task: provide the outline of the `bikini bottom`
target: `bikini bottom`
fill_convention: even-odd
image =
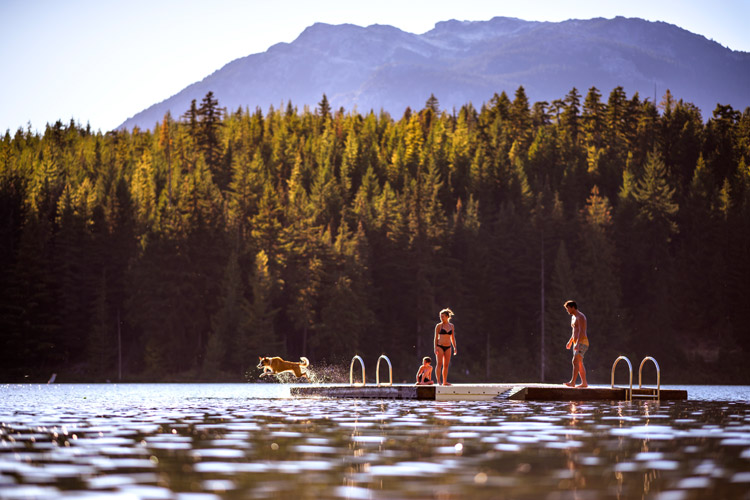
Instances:
[[[440,347],[444,352],[451,348],[452,347],[451,345],[445,346],[437,344],[436,347]]]

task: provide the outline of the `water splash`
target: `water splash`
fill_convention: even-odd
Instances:
[[[308,367],[307,371],[311,382],[315,384],[323,384],[346,383],[349,381],[347,369],[340,365],[317,365],[314,367],[312,366]]]
[[[245,373],[245,377],[248,382],[259,383],[273,383],[292,384],[308,382],[314,384],[329,384],[344,383],[348,382],[348,373],[345,367],[340,365],[324,364],[311,365],[310,364],[305,370],[308,376],[307,380],[304,378],[297,378],[292,372],[285,372],[278,374],[268,375],[261,377],[262,370],[252,367]]]

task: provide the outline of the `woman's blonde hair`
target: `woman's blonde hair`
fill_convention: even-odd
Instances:
[[[440,315],[441,315],[445,314],[449,316],[449,318],[452,318],[454,315],[453,311],[449,308],[444,308],[444,309],[440,311]]]

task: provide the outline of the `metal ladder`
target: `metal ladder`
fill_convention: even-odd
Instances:
[[[615,388],[614,381],[615,369],[619,361],[623,360],[627,363],[629,370],[629,389],[626,389],[626,401],[632,401],[632,390],[633,392],[632,383],[633,374],[632,365],[629,359],[625,356],[619,356],[615,361],[612,367],[611,376],[611,388],[614,389]]]
[[[350,365],[350,386],[366,386],[365,368],[364,361],[359,355],[355,355],[352,359]],[[357,359],[360,364],[362,371],[362,382],[355,384],[353,380],[353,373],[354,363]]]
[[[383,353],[378,359],[376,366],[376,387],[387,386],[393,386],[392,371],[392,364],[388,357]],[[350,386],[366,386],[365,365],[363,359],[358,355],[354,355],[350,364]],[[388,383],[380,383],[380,364],[383,359],[388,363],[388,369],[389,379]],[[362,382],[355,383],[353,372],[355,361],[359,361],[362,372]]]
[[[626,388],[626,400],[631,402],[634,397],[640,399],[653,399],[660,400],[660,368],[658,363],[653,357],[647,356],[641,362],[639,367],[638,382],[638,392],[634,394],[632,381],[633,375],[633,371],[631,361],[625,356],[619,356],[615,361],[612,367],[611,378],[611,388],[615,388],[614,382],[615,368],[621,359],[627,363],[629,370],[629,388]],[[656,368],[657,374],[657,388],[644,388],[642,382],[642,369],[645,363],[649,360],[653,362]]]
[[[639,368],[639,374],[638,378],[639,382],[638,387],[640,392],[632,396],[634,397],[644,399],[653,399],[660,400],[660,368],[658,362],[653,357],[647,356],[642,361]],[[642,388],[642,369],[645,363],[650,360],[655,365],[657,376],[657,385],[656,389],[650,388]]]
[[[383,353],[378,359],[376,366],[376,386],[379,387],[382,385],[387,386],[393,386],[392,373],[392,365],[388,357]],[[385,360],[388,364],[389,382],[386,384],[380,384],[380,373],[379,368],[381,360]]]

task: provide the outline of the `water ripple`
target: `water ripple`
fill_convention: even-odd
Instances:
[[[141,498],[193,500],[224,498],[595,498],[741,498],[750,496],[750,403],[725,401],[546,403],[505,401],[457,402],[289,399],[278,386],[257,388],[245,385],[163,385],[151,386],[0,386],[0,498]]]

